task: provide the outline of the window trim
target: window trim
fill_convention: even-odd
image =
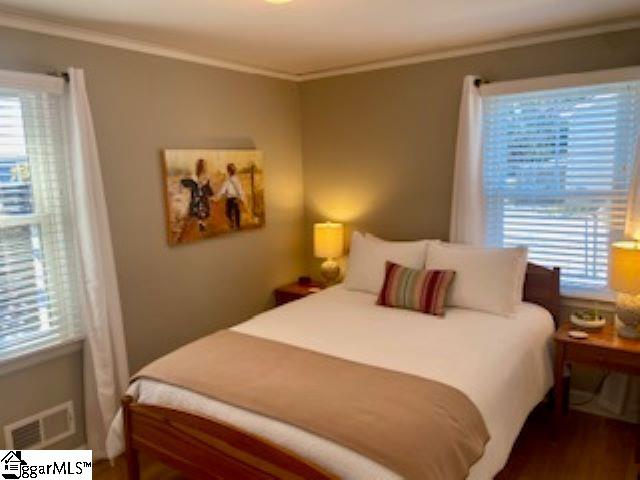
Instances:
[[[516,94],[566,88],[577,88],[585,86],[621,82],[636,81],[640,80],[640,66],[633,66],[622,68],[556,75],[514,80],[487,83],[483,84],[479,87],[479,92],[482,97]]]
[[[48,216],[48,214],[37,214],[33,213],[35,214],[18,215],[7,217],[0,217],[0,227],[8,227],[6,228],[24,226],[39,225],[43,223]]]
[[[21,90],[36,91],[54,94],[63,94],[65,83],[63,79],[51,75],[5,70],[0,70],[0,88],[15,89]]]
[[[13,356],[0,360],[0,377],[16,372],[18,372],[75,352],[83,350],[85,335],[82,333],[60,341],[42,345],[29,351],[25,351]]]
[[[569,300],[567,301],[582,300],[593,301],[605,303],[614,303],[615,301],[616,294],[607,287],[603,287],[599,289],[591,288],[561,287],[561,298]]]

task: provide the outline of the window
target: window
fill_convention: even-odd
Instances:
[[[17,90],[0,83],[0,361],[9,358],[76,337],[79,333],[74,283],[73,266],[75,253],[71,226],[67,164],[63,112],[62,95],[43,91]]]
[[[529,246],[530,261],[544,265],[561,267],[563,288],[603,289],[607,286],[609,244],[623,236],[628,192],[635,159],[635,147],[640,128],[640,81],[620,82],[510,94],[485,96],[483,128],[484,187],[488,243],[499,246]]]

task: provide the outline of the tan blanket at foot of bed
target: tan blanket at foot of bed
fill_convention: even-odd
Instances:
[[[445,384],[411,375],[348,361],[285,344],[226,330],[203,338],[162,357],[141,370],[133,379],[148,378],[177,386],[296,426],[358,452],[408,479],[464,479],[471,466],[481,457],[489,435],[479,410],[463,393]]]

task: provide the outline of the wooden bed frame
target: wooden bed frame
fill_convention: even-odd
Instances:
[[[129,480],[139,480],[138,452],[144,452],[193,479],[218,480],[260,480],[264,479],[309,480],[329,480],[337,477],[292,452],[259,437],[214,420],[171,409],[135,403],[132,397],[126,395],[122,401],[125,437],[125,453]],[[526,301],[540,305],[549,310],[558,326],[560,311],[560,272],[559,268],[551,269],[529,264],[527,270],[523,297]]]

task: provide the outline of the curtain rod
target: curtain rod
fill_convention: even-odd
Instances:
[[[474,84],[476,87],[480,87],[481,85],[491,83],[489,80],[481,78],[477,78],[474,80]]]
[[[63,79],[66,83],[68,83],[70,79],[69,74],[66,72],[56,70],[52,70],[52,71],[47,72],[47,75]]]

